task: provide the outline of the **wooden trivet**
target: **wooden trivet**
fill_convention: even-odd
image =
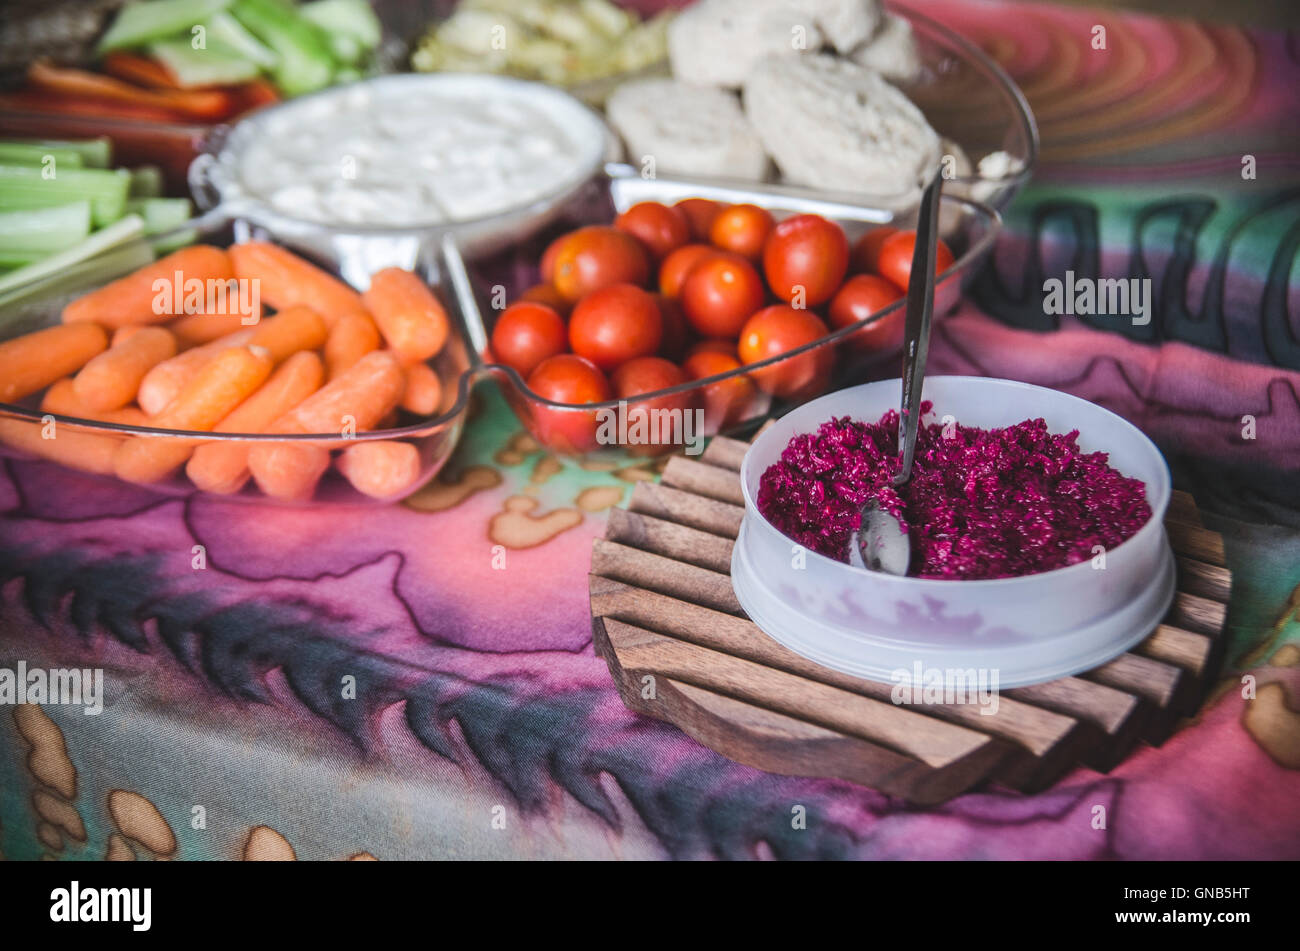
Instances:
[[[1158,745],[1171,734],[1180,717],[1195,714],[1219,661],[1231,580],[1220,535],[1204,527],[1191,495],[1175,491],[1165,522],[1179,568],[1176,599],[1161,625],[1135,649],[1085,674],[1000,692],[997,713],[986,716],[973,704],[899,706],[891,701],[892,684],[864,680],[819,666],[778,644],[749,621],[735,597],[729,575],[732,549],[744,512],[738,472],[748,444],[719,436],[696,461],[680,455],[670,459],[660,483],[637,483],[627,510],[611,509],[604,538],[593,541],[590,599],[595,650],[605,659],[627,707],[674,724],[696,740],[731,759],[775,773],[847,779],[920,804],[939,804],[986,781],[1028,793],[1048,787],[1078,763],[1104,772],[1120,762],[1139,740]]]

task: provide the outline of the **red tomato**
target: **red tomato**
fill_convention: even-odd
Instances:
[[[877,265],[880,247],[886,239],[897,233],[898,229],[891,226],[879,226],[863,234],[854,245],[852,255],[852,269],[854,273],[877,273]]]
[[[556,238],[549,244],[544,252],[540,262],[540,277],[542,282],[549,284],[553,283],[555,268],[555,260],[564,241],[572,235],[569,233]]]
[[[699,261],[690,271],[682,288],[681,300],[688,321],[699,334],[708,337],[735,337],[750,316],[762,306],[765,296],[763,281],[752,265],[742,257],[732,254],[716,253]]]
[[[684,444],[687,425],[694,425],[694,420],[687,422],[684,416],[700,402],[699,392],[691,391],[648,399],[636,399],[636,397],[686,383],[690,379],[683,369],[670,361],[659,357],[642,357],[625,362],[613,374],[611,379],[617,398],[628,401],[627,414],[627,446],[636,451],[636,446],[655,451],[671,446]]]
[[[670,298],[676,298],[680,296],[683,283],[692,267],[707,255],[716,253],[716,249],[707,244],[687,244],[676,249],[664,258],[660,268],[659,279],[659,286],[661,293]]]
[[[754,383],[746,373],[706,385],[702,392],[705,414],[705,431],[713,434],[748,417],[755,390]],[[692,379],[701,379],[740,369],[742,365],[734,352],[728,353],[713,349],[700,349],[688,356],[682,367]],[[716,341],[706,341],[702,343],[719,343]]]
[[[562,296],[571,301],[577,301],[594,291],[618,283],[644,285],[649,275],[649,259],[640,242],[629,234],[614,227],[588,225],[561,239],[554,257],[554,274],[551,282]]]
[[[661,344],[663,331],[662,317],[655,297],[648,292],[630,284],[620,283],[601,288],[583,297],[574,308],[569,325],[569,343],[575,353],[589,359],[600,369],[607,371],[630,359],[654,354]]]
[[[784,353],[821,338],[828,332],[824,323],[812,312],[782,304],[767,307],[752,316],[743,327],[738,344],[739,358],[747,365]],[[808,397],[820,391],[828,381],[832,355],[830,349],[819,349],[779,362],[773,366],[749,372],[761,390],[777,396],[799,399]]]
[[[550,284],[538,284],[524,291],[520,296],[520,301],[531,301],[543,304],[553,309],[562,316],[567,316],[572,308],[572,303],[566,299]]]
[[[605,376],[592,362],[573,354],[559,354],[541,362],[528,378],[528,388],[542,398],[562,403],[579,404],[601,402],[612,398],[611,386]],[[529,404],[533,433],[546,445],[562,451],[584,452],[595,448],[598,422],[596,412],[573,409],[568,410],[551,407],[536,407]]]
[[[679,302],[660,294],[653,295],[659,307],[662,323],[662,334],[658,355],[674,361],[680,360],[683,355],[692,336],[691,331]]]
[[[843,280],[848,268],[849,248],[847,238],[840,226],[818,215],[803,214],[788,218],[777,224],[764,246],[763,263],[768,284],[777,297],[804,307],[816,306],[830,299]]]
[[[764,245],[775,225],[775,220],[769,212],[753,204],[739,204],[731,206],[718,214],[711,226],[709,235],[711,243],[717,247],[756,261],[761,257]]]
[[[507,308],[499,317],[493,330],[490,344],[495,360],[513,368],[526,380],[541,361],[567,350],[567,332],[563,319],[554,309],[535,302],[521,301]]]
[[[674,207],[681,211],[686,217],[690,226],[692,240],[699,241],[708,241],[711,227],[718,215],[725,209],[726,205],[717,201],[700,198],[689,198],[678,201]]]
[[[649,201],[635,204],[616,218],[615,226],[639,239],[655,260],[661,260],[675,249],[690,241],[690,226],[685,214],[677,208],[666,206],[657,202]]]
[[[686,354],[688,359],[697,354],[707,352],[721,353],[737,359],[737,346],[735,341],[721,338],[707,338],[699,341],[690,347]]]
[[[915,232],[909,231],[892,235],[882,243],[879,254],[877,268],[881,275],[905,291],[908,286],[916,237]],[[936,249],[936,274],[940,274],[953,264],[954,260],[953,254],[940,239]]]
[[[846,281],[831,301],[829,315],[831,328],[838,329],[854,324],[882,310],[903,296],[902,292],[887,280],[875,275],[859,274]],[[906,308],[900,307],[897,311],[866,326],[848,337],[855,347],[871,350],[884,350],[902,344]]]

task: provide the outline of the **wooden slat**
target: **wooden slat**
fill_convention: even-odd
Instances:
[[[733,472],[681,456],[672,456],[662,475],[663,484],[688,491],[735,505],[743,506],[744,502],[739,480]]]
[[[734,540],[737,536],[744,514],[744,508],[652,482],[640,482],[634,487],[629,506],[630,510],[712,533]]]
[[[1226,620],[1227,606],[1222,603],[1181,591],[1177,591],[1167,621],[1175,626],[1211,637],[1217,637],[1222,630]]]
[[[1230,600],[1232,577],[1231,572],[1226,568],[1206,563],[1189,557],[1177,556],[1176,560],[1178,575],[1178,589],[1182,591],[1226,604]]]
[[[627,679],[637,683],[643,671],[655,677],[655,693],[677,681],[786,717],[784,721],[762,718],[769,728],[788,726],[789,717],[860,741],[844,751],[843,763],[824,763],[827,775],[852,770],[866,785],[920,802],[940,802],[983,781],[1007,753],[1006,745],[987,735],[911,711],[854,694],[607,618],[602,622],[613,654]],[[673,720],[681,725],[691,722],[692,711],[678,711]]]
[[[1134,651],[1139,655],[1176,666],[1185,672],[1190,682],[1178,707],[1179,712],[1188,715],[1194,713],[1200,698],[1201,688],[1207,675],[1214,642],[1206,636],[1181,629],[1168,624],[1160,624],[1154,633],[1139,645]]]
[[[1138,741],[1146,723],[1152,716],[1152,710],[1137,696],[1102,684],[1088,681],[1078,677],[1066,677],[1054,681],[1015,688],[1004,692],[1005,696],[1073,717],[1097,731],[1102,741],[1085,748],[1081,761],[1091,768],[1106,772],[1123,759]]]
[[[749,447],[748,443],[726,437],[718,436],[712,439],[701,457],[702,461],[708,464],[736,472],[740,471],[743,459]]]
[[[668,636],[788,672],[884,702],[893,703],[894,685],[859,678],[818,665],[767,637],[752,621],[727,615],[648,590],[592,574],[589,582],[592,615],[615,619]],[[1004,785],[1026,791],[1045,787],[1069,769],[1097,736],[1072,718],[1011,699],[1000,694],[996,713],[986,714],[975,704],[926,704],[922,712],[974,729],[979,729],[1016,745],[1017,752],[1002,764],[995,779]]]
[[[1187,557],[1219,567],[1226,567],[1226,559],[1222,537],[1219,533],[1200,527],[1179,522],[1166,521],[1166,528],[1171,546],[1176,554]]]
[[[1162,743],[1168,736],[1177,720],[1179,709],[1185,706],[1191,688],[1180,668],[1138,654],[1126,653],[1084,674],[1084,678],[1142,698],[1151,707],[1151,713],[1143,724],[1141,737],[1154,745]]]
[[[700,604],[732,614],[739,614],[742,610],[732,588],[729,576],[693,565],[688,565],[660,555],[639,550],[603,539],[594,539],[591,572],[672,596],[696,604]]]
[[[1182,490],[1173,490],[1165,518],[1166,523],[1171,521],[1178,522],[1194,526],[1203,527],[1203,523],[1198,508],[1192,495]]]
[[[699,530],[624,509],[614,508],[609,511],[605,536],[608,540],[729,575],[734,542]]]

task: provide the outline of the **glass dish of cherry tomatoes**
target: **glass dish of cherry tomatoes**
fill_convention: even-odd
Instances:
[[[653,454],[686,446],[692,438],[735,431],[840,387],[898,373],[916,215],[831,200],[791,187],[643,178],[630,166],[612,165],[565,222],[531,243],[535,267],[491,259],[468,266],[451,254],[448,281],[485,373],[496,381],[531,435],[556,452],[582,454],[606,448]],[[993,244],[1001,223],[997,211],[966,198],[943,195],[935,314],[950,311]]]

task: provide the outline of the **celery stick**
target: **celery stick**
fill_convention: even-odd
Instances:
[[[208,36],[259,66],[269,70],[275,68],[279,62],[279,58],[274,51],[262,43],[237,20],[227,12],[222,11],[213,15],[207,23]]]
[[[327,37],[320,29],[300,16],[294,7],[283,0],[237,0],[229,10],[241,23],[278,54],[280,62],[272,74],[278,87],[287,95],[294,96],[325,87],[331,82],[335,65]]]
[[[44,149],[71,150],[80,154],[84,167],[103,169],[109,168],[112,156],[112,142],[107,136],[94,138],[82,139],[45,139],[4,137],[0,142],[12,145],[34,146]]]
[[[163,255],[183,247],[196,243],[199,239],[199,233],[197,229],[191,228],[181,228],[150,237],[149,242],[156,254]]]
[[[22,143],[0,142],[0,163],[35,165],[44,165],[53,160],[53,168],[79,168],[84,166],[83,156],[77,150],[65,147],[50,146]]]
[[[96,232],[75,246],[57,252],[30,265],[11,272],[0,278],[0,294],[52,275],[130,240],[141,237],[144,229],[144,221],[137,215],[128,215]]]
[[[49,207],[81,200],[91,201],[93,223],[98,226],[109,224],[122,216],[130,182],[130,175],[126,170],[70,169],[57,170],[55,176],[46,178],[41,167],[0,164],[0,210],[7,211]]]
[[[8,270],[29,265],[47,256],[49,252],[40,252],[11,250],[0,250],[0,268]]]
[[[144,241],[136,239],[117,246],[44,277],[24,284],[20,287],[0,294],[0,329],[20,323],[38,307],[48,313],[48,305],[43,303],[52,297],[68,298],[80,292],[94,288],[145,266],[155,260],[154,250]]]
[[[137,198],[150,198],[161,197],[163,193],[163,180],[161,168],[151,165],[142,165],[130,170],[131,178],[128,193],[128,199]]]
[[[194,49],[189,39],[169,39],[153,42],[147,48],[149,54],[162,63],[176,78],[179,85],[185,88],[242,83],[256,77],[260,71],[258,65],[243,57],[236,51],[210,37],[203,49]]]
[[[86,239],[90,232],[91,216],[90,202],[84,200],[63,205],[38,209],[0,212],[0,252],[34,255],[37,258],[72,246]]]
[[[365,50],[373,50],[381,43],[382,25],[367,0],[315,0],[298,7],[300,15],[332,35],[342,35],[354,38]]]
[[[145,198],[141,199],[127,199],[126,212],[140,215],[144,222],[144,231],[146,235],[158,234],[178,228],[192,216],[190,200],[183,198]]]
[[[184,35],[188,42],[193,27],[205,22],[215,13],[229,6],[232,0],[148,0],[123,7],[109,29],[100,40],[97,48],[100,53],[119,48],[139,47],[155,40],[171,36]]]

